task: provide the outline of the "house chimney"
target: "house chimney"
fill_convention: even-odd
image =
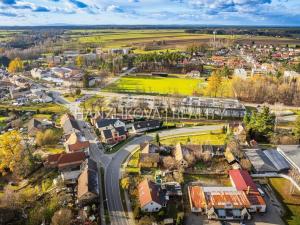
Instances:
[[[250,190],[250,186],[248,186],[247,189],[247,196],[249,194]]]

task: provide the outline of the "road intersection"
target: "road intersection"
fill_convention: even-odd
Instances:
[[[105,185],[106,195],[110,216],[110,220],[112,225],[132,225],[132,223],[126,215],[123,206],[120,191],[119,183],[122,173],[121,169],[124,162],[130,154],[138,148],[140,144],[146,141],[150,141],[154,140],[155,134],[151,133],[136,138],[131,141],[122,147],[119,151],[112,155],[110,162],[105,161],[108,159],[101,158],[101,162],[106,165],[105,170]],[[211,125],[209,126],[202,126],[186,128],[182,128],[169,130],[165,130],[158,132],[161,138],[169,136],[175,136],[186,135],[198,132],[218,130],[223,127],[219,125]]]
[[[101,144],[99,144],[98,138],[93,129],[86,121],[79,120],[79,124],[84,135],[90,143],[90,157],[97,162],[99,166],[102,165],[105,172],[104,181],[107,202],[110,218],[110,224],[115,225],[130,225],[134,224],[126,214],[123,207],[119,183],[122,173],[123,164],[130,154],[136,150],[143,142],[154,140],[155,133],[146,134],[135,138],[122,147],[118,152],[111,154],[105,154],[104,150]],[[209,125],[205,126],[201,126],[166,130],[158,131],[160,138],[171,136],[179,136],[193,134],[198,132],[213,131],[222,129],[222,125]],[[71,110],[75,109],[73,104],[62,97],[59,92],[54,92],[53,90],[52,94],[56,102],[63,104]],[[101,196],[100,195],[100,201],[104,201]],[[102,209],[103,211],[103,202],[102,203]],[[104,215],[102,211],[102,217]]]

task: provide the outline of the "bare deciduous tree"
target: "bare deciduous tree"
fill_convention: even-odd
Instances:
[[[168,157],[164,157],[162,161],[164,168],[169,169],[175,169],[177,166],[176,160],[172,157],[170,156],[166,156]]]
[[[250,161],[251,160],[245,159],[241,159],[240,162],[241,167],[246,170],[250,171],[251,169],[252,165]]]
[[[72,216],[73,218],[72,211],[69,209],[60,209],[59,211],[55,212],[54,216],[53,214],[51,225],[71,225],[72,223]]]

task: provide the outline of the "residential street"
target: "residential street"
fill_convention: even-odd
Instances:
[[[133,224],[126,216],[123,207],[120,193],[119,184],[119,180],[121,176],[121,168],[123,163],[131,152],[138,148],[140,144],[144,142],[153,140],[155,134],[153,133],[138,137],[128,143],[112,156],[111,162],[107,162],[108,158],[104,158],[105,154],[101,156],[101,162],[106,165],[105,182],[106,194],[110,215],[111,225],[129,225]],[[176,129],[160,131],[159,134],[161,138],[172,135],[179,135],[191,133],[204,131],[217,130],[222,128],[222,126],[216,125],[212,125],[210,126],[206,126]]]

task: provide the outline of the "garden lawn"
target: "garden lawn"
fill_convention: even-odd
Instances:
[[[83,96],[83,94],[77,95],[66,94],[65,93],[64,98],[70,102],[75,102],[76,100],[77,99]]]
[[[52,116],[51,114],[36,114],[32,116],[36,119],[44,119],[51,120]]]
[[[148,77],[142,76],[144,77],[127,76],[129,77],[123,77],[115,83],[111,84],[103,90],[110,92],[131,93],[144,93],[153,94],[172,95],[176,94],[186,96],[191,96],[194,92],[201,93],[206,84],[203,80],[195,79],[184,78],[154,77]]]
[[[207,186],[223,186],[230,187],[232,186],[230,180],[227,176],[219,175],[221,176],[211,175],[198,175],[184,174],[184,183],[187,184],[191,182],[195,182],[197,181],[201,182],[202,185]]]
[[[298,191],[293,195],[289,194],[291,182],[283,178],[270,178],[269,181],[279,198],[285,206],[287,211],[286,214],[283,219],[285,220],[286,224],[293,225],[300,225],[300,192]]]
[[[14,106],[6,104],[0,104],[0,110],[7,110],[5,109],[14,110],[12,109],[19,111],[35,111],[39,110],[41,114],[42,113],[63,113],[67,112],[67,108],[66,108],[62,105],[51,103],[43,103],[39,104],[33,104],[29,106]]]
[[[2,122],[6,120],[8,118],[4,116],[0,116],[0,122]]]
[[[5,122],[7,119],[7,117],[1,116],[0,117],[0,127],[6,126],[6,122]]]
[[[138,167],[140,155],[140,151],[136,151],[131,157],[128,163],[128,167]]]
[[[190,144],[204,144],[219,145],[223,145],[225,144],[226,134],[220,133],[205,133],[201,134],[192,134],[185,136],[178,137],[174,137],[163,139],[161,140],[161,144],[166,145],[174,145],[178,143],[179,142],[182,144],[187,144],[188,142],[188,137],[190,140]]]
[[[140,173],[139,162],[140,155],[140,151],[139,150],[137,151],[131,156],[129,161],[128,162],[126,169],[126,172],[129,173]]]
[[[65,150],[63,148],[57,147],[45,147],[44,146],[43,151],[46,152],[53,154],[59,154],[64,152]]]

